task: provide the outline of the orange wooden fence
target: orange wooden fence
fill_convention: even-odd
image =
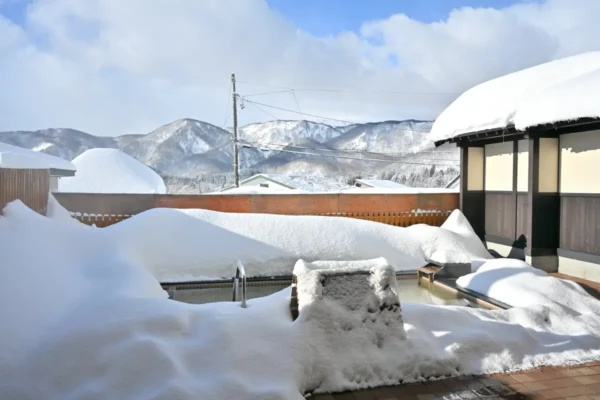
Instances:
[[[94,224],[99,227],[109,226],[151,208],[197,208],[224,212],[281,214],[290,215],[312,215],[346,217],[374,221],[397,226],[408,226],[421,223],[437,226],[441,225],[452,211],[460,206],[458,193],[397,194],[348,194],[240,195],[148,195],[55,193],[57,200],[81,221],[87,224]]]
[[[370,213],[333,213],[311,214],[302,214],[308,215],[352,218],[373,221],[395,226],[405,227],[417,224],[427,224],[433,226],[441,226],[452,211],[420,211],[422,212]],[[99,227],[106,227],[131,217],[131,215],[87,215],[75,214],[74,217],[85,224],[92,225]]]

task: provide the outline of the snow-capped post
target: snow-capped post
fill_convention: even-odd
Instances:
[[[236,302],[238,297],[239,291],[239,282],[241,278],[242,285],[241,308],[247,308],[246,301],[246,275],[245,268],[239,259],[236,263],[236,271],[234,280],[233,293],[233,302]]]
[[[232,73],[231,76],[232,94],[233,114],[233,141],[234,153],[233,162],[235,182],[235,186],[239,188],[239,164],[238,141],[238,132],[237,109],[237,101],[236,84],[235,73]]]

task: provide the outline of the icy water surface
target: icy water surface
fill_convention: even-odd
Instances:
[[[444,305],[459,305],[466,306],[467,302],[463,300],[457,299],[443,291],[437,290],[430,291],[426,288],[418,285],[416,279],[398,279],[399,293],[400,301],[405,301],[417,303]],[[174,300],[194,304],[200,304],[227,301],[232,301],[232,287],[224,288],[188,289],[175,291]],[[288,284],[270,284],[272,285],[247,286],[247,299],[249,299],[266,296],[291,286]]]

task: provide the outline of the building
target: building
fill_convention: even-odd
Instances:
[[[407,186],[389,180],[373,179],[357,179],[354,186],[362,188],[367,188],[388,189],[394,189],[407,188]]]
[[[328,192],[335,191],[349,187],[346,184],[330,179],[314,176],[275,174],[258,174],[239,182],[241,187],[256,188],[256,193],[287,192],[293,193],[312,192]],[[235,191],[240,192],[234,185],[221,190],[221,192]]]
[[[550,62],[486,82],[467,91],[439,115],[429,137],[438,145],[450,142],[460,146],[460,207],[476,231],[491,250],[499,255],[524,259],[533,266],[551,272],[560,272],[600,282],[600,116],[600,52],[590,52]]]
[[[9,202],[19,199],[29,207],[38,212],[45,214],[49,192],[58,190],[59,180],[63,177],[75,175],[76,167],[68,161],[57,157],[11,145],[0,143],[0,210]]]

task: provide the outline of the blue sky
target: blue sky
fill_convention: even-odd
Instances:
[[[481,82],[554,59],[600,48],[599,0],[0,0],[0,14],[23,25],[29,4],[41,1],[24,32],[0,21],[0,90],[10,96],[0,96],[0,130],[37,129],[52,127],[69,127],[100,135],[147,132],[167,122],[186,116],[221,125],[230,113],[230,73],[235,71],[243,94],[271,91],[273,86],[299,89],[292,96],[287,92],[259,98],[265,104],[280,107],[267,115],[260,108],[246,107],[240,114],[242,124],[274,119],[298,119],[297,111],[345,121],[373,121],[391,119],[434,119],[458,94]],[[356,32],[369,21],[369,30],[363,35],[338,35],[345,31]],[[99,40],[84,40],[92,31]],[[395,14],[404,14],[408,18],[389,18]],[[529,3],[543,3],[542,7],[530,7]]]
[[[446,19],[451,10],[462,7],[481,7],[504,8],[524,0],[369,0],[268,0],[269,4],[299,28],[318,36],[325,36],[335,34],[347,30],[357,31],[363,22],[386,18],[394,14],[403,13],[414,19],[425,22],[432,22]]]
[[[9,19],[21,25],[24,21],[27,5],[33,1],[31,0],[0,0],[0,13]]]
[[[299,28],[318,36],[326,36],[348,30],[357,31],[363,23],[367,21],[386,18],[393,14],[402,13],[414,19],[425,22],[432,22],[445,19],[453,9],[463,7],[481,7],[504,8],[516,3],[530,0],[267,0],[271,7],[282,14]],[[0,0],[0,13],[19,24],[23,23],[27,5],[33,0]]]

